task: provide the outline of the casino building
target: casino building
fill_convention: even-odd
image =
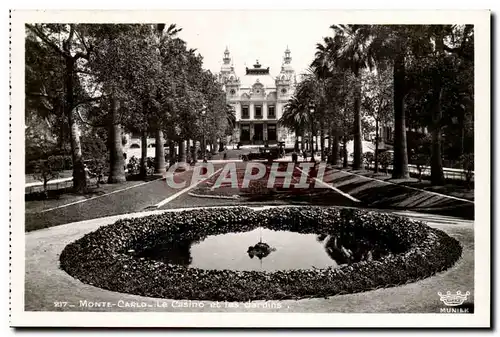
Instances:
[[[245,68],[245,75],[239,76],[235,72],[228,48],[226,48],[224,55],[219,78],[224,87],[227,103],[234,108],[236,119],[236,127],[233,134],[233,143],[239,142],[243,145],[252,145],[275,144],[279,142],[285,142],[286,146],[294,145],[295,135],[285,128],[279,126],[278,121],[282,115],[284,107],[293,94],[296,83],[296,77],[295,72],[291,65],[292,60],[290,50],[286,49],[284,55],[281,70],[277,76],[272,76],[269,67],[265,67],[257,60],[252,68]]]

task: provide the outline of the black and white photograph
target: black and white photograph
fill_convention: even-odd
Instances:
[[[11,263],[11,326],[222,327],[490,327],[490,305],[490,11],[190,10],[138,11],[15,11],[11,12]]]

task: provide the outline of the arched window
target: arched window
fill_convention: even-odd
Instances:
[[[140,148],[140,145],[135,143],[133,144],[131,144],[130,148],[132,149],[136,149]]]

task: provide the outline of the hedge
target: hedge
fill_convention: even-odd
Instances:
[[[325,297],[405,284],[429,277],[452,266],[461,256],[462,248],[458,242],[440,230],[434,229],[421,222],[392,214],[331,207],[308,207],[271,208],[257,211],[246,207],[203,209],[175,212],[168,212],[158,215],[120,220],[111,225],[102,227],[65,247],[60,257],[61,268],[74,277],[85,283],[113,291],[160,298],[201,300],[232,301],[298,299],[312,297]],[[210,235],[249,231],[259,227],[265,227],[272,230],[283,230],[336,236],[344,246],[353,249],[362,246],[373,252],[371,258],[362,257],[334,268],[273,271],[275,272],[257,271],[207,270],[166,263],[137,256],[137,252],[153,246],[161,240],[168,242],[183,240],[199,241]]]

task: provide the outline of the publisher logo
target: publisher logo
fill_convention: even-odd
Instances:
[[[441,292],[437,292],[440,297],[440,301],[441,301],[447,306],[457,306],[462,305],[467,298],[470,294],[469,290],[464,294],[461,293],[461,291],[457,291],[457,293],[453,294],[449,291],[448,290],[446,294],[442,294]]]

